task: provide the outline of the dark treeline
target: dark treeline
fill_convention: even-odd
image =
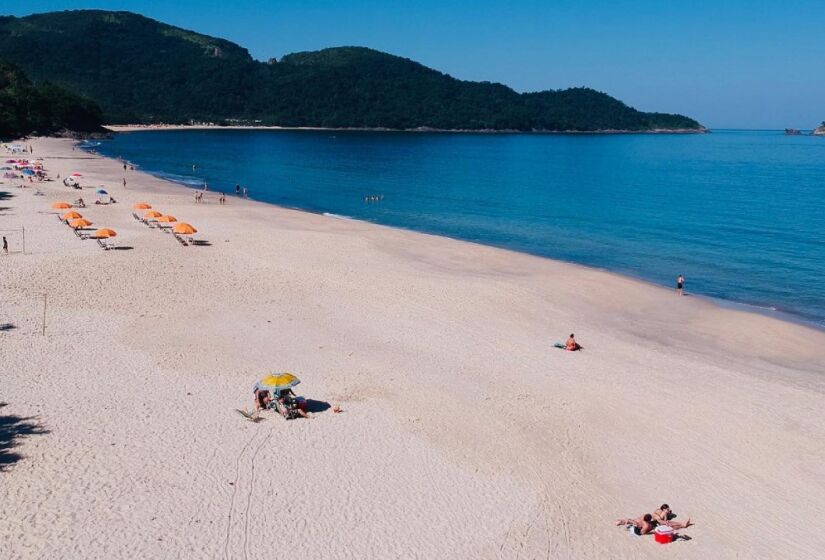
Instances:
[[[51,134],[65,130],[79,132],[95,132],[101,130],[102,116],[100,108],[93,102],[69,92],[63,88],[47,82],[35,85],[16,66],[0,60],[0,138],[15,138],[33,133],[42,134]]]
[[[412,61],[365,48],[345,47],[290,55],[264,63],[252,59],[247,50],[231,42],[176,28],[129,12],[69,11],[34,15],[23,18],[0,17],[0,55],[22,66],[36,80],[48,79],[95,100],[102,107],[106,121],[113,123],[134,123],[242,120],[287,126],[360,127],[404,129],[425,127],[442,129],[588,131],[614,129],[641,131],[656,129],[702,129],[698,122],[685,116],[640,112],[605,94],[586,88],[520,94],[501,84],[458,80]]]

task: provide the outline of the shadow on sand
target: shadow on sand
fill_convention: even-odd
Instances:
[[[42,427],[37,421],[36,417],[23,417],[15,415],[10,415],[0,414],[0,472],[4,471],[11,465],[22,459],[22,455],[13,451],[13,449],[21,444],[21,440],[33,435],[40,435],[49,433],[49,431]],[[7,406],[7,403],[0,403],[0,408]]]
[[[318,413],[323,412],[331,408],[331,406],[328,402],[309,399],[306,398],[307,412],[314,413]]]

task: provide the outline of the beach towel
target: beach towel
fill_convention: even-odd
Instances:
[[[566,350],[566,345],[560,342],[556,342],[554,345],[555,348]],[[583,347],[579,344],[575,351],[578,351],[583,350]]]

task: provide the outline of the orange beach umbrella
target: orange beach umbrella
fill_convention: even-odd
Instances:
[[[117,236],[116,231],[108,228],[103,228],[95,231],[92,237],[99,238],[108,238]]]
[[[70,211],[61,216],[61,220],[65,221],[78,219],[83,217],[82,216],[82,215],[75,211]]]
[[[72,207],[72,205],[66,202],[59,201],[52,204],[52,208],[55,209],[67,209]]]
[[[138,202],[140,203],[136,203],[133,207],[135,209],[147,209],[147,210],[152,208],[152,206],[147,203],[143,202]]]
[[[78,219],[74,219],[69,222],[69,226],[74,229],[85,228],[93,225],[92,222],[84,218],[80,218]]]
[[[192,235],[197,233],[197,229],[190,224],[181,222],[174,225],[173,228],[173,232],[178,234],[187,235]]]
[[[163,215],[159,212],[153,210],[153,211],[146,212],[143,217],[145,219],[156,219],[162,216]]]
[[[169,215],[165,215],[158,217],[157,220],[159,222],[169,223],[178,221],[177,220],[177,218],[173,216]]]

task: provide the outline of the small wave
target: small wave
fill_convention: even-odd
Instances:
[[[350,216],[342,215],[333,213],[323,212],[322,215],[338,219],[346,220],[357,221],[357,219]]]
[[[203,179],[186,175],[180,175],[172,173],[162,172],[151,173],[161,179],[162,179],[185,185],[186,186],[198,188],[202,188],[205,182]]]

